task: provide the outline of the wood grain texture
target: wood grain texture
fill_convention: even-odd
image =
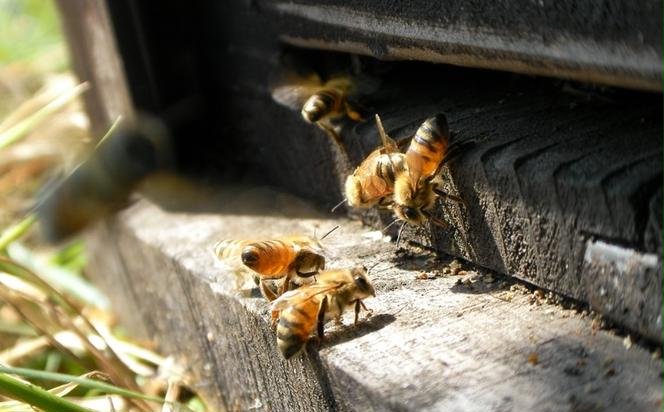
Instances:
[[[409,71],[396,70],[386,77],[380,92],[368,99],[373,109],[382,116],[385,126],[394,139],[409,137],[425,117],[446,112],[456,140],[476,142],[443,170],[448,192],[461,195],[466,207],[438,202],[439,215],[454,223],[455,231],[446,231],[433,227],[424,231],[423,242],[502,273],[508,273],[543,287],[583,301],[591,301],[594,307],[620,323],[661,343],[662,336],[661,249],[655,222],[661,221],[662,150],[660,105],[653,100],[656,96],[623,94],[613,91],[575,90],[566,85],[545,84],[524,79],[485,75],[468,82],[464,75],[425,67],[415,79],[407,78]],[[616,267],[608,255],[602,265],[593,265],[584,261],[589,244],[598,240],[624,248],[626,253],[646,254],[646,260],[635,259],[633,264]],[[346,140],[356,163],[378,143],[372,124],[366,123],[347,130]],[[610,278],[624,286],[606,289]],[[617,277],[610,276],[602,266],[613,266]]]
[[[173,354],[195,374],[195,385],[211,404],[211,410],[306,411],[582,411],[660,410],[662,402],[661,361],[636,344],[627,350],[621,337],[604,330],[594,330],[590,318],[551,304],[529,304],[533,296],[510,290],[512,281],[480,270],[454,275],[441,272],[449,262],[420,251],[395,253],[395,247],[358,223],[323,215],[289,196],[269,191],[254,190],[209,200],[211,210],[223,201],[227,206],[210,213],[168,212],[143,199],[112,220],[87,235],[92,258],[90,273],[109,294],[124,323],[147,338],[154,340],[165,353]],[[339,223],[342,227],[325,241],[330,268],[363,264],[369,268],[378,296],[365,302],[375,313],[355,328],[350,313],[342,327],[327,326],[327,340],[319,350],[312,346],[289,362],[280,358],[274,331],[270,329],[268,308],[255,289],[249,297],[233,289],[234,275],[220,270],[211,252],[217,239],[304,233],[322,232]],[[260,200],[270,209],[260,212]]]
[[[662,5],[655,1],[642,2],[637,6],[622,0],[537,2],[525,0],[499,4],[484,0],[435,2],[425,1],[380,1],[366,0],[349,3],[342,1],[287,1],[259,0],[262,11],[276,15],[277,31],[283,41],[301,47],[332,50],[367,55],[386,60],[417,60],[551,76],[652,90],[662,91],[662,25],[656,17],[662,13]]]
[[[662,409],[662,362],[640,346],[625,347],[622,336],[594,328],[591,319],[553,305],[530,304],[531,296],[508,291],[512,281],[484,274],[443,275],[447,262],[421,252],[396,254],[392,244],[366,237],[368,229],[343,219],[343,229],[328,241],[331,266],[363,264],[371,268],[379,296],[367,302],[375,314],[359,325],[328,329],[328,342],[286,363],[278,352],[267,308],[255,290],[249,298],[233,290],[234,276],[217,267],[210,251],[220,238],[321,232],[341,222],[281,195],[225,194],[218,199],[203,199],[185,212],[167,212],[143,200],[89,235],[92,277],[109,293],[122,321],[136,334],[155,341],[165,353],[172,354],[194,374],[194,384],[215,410],[300,411],[654,411]],[[381,63],[382,90],[364,102],[370,110],[380,113],[393,137],[406,137],[429,115],[445,111],[459,139],[477,139],[478,145],[445,169],[450,191],[463,195],[467,209],[438,210],[455,224],[459,232],[409,231],[405,236],[587,302],[615,320],[661,343],[661,123],[661,96],[638,95],[477,71],[458,71],[442,66]],[[199,122],[200,131],[179,135],[183,162],[274,184],[324,205],[335,205],[343,196],[340,190],[342,178],[378,143],[372,123],[346,125],[343,136],[352,157],[347,163],[318,130],[303,123],[298,113],[277,106],[271,99],[266,79],[275,66],[278,34],[294,44],[359,52],[383,58],[412,58],[564,76],[661,90],[661,24],[653,61],[650,36],[643,48],[619,48],[618,60],[634,64],[614,72],[616,59],[600,67],[572,67],[575,58],[546,61],[544,66],[522,65],[524,55],[481,51],[445,44],[400,43],[387,34],[348,33],[291,9],[272,10],[263,2],[236,1],[187,8],[186,20],[200,23],[193,32],[180,25],[174,29],[166,17],[178,16],[178,4],[115,2],[115,17],[121,22],[125,5],[148,19],[134,27],[147,41],[138,43],[129,29],[122,34],[134,99],[142,109],[160,110],[190,95],[203,92],[208,122]],[[124,85],[101,76],[108,67],[85,64],[96,61],[87,31],[71,35],[73,44],[85,43],[76,67],[111,95],[98,97],[92,124],[105,126],[112,117],[107,110],[126,98]],[[374,212],[360,217],[378,226],[382,220]],[[337,18],[342,15],[318,8],[319,16]],[[110,42],[94,44],[104,54],[112,49]],[[197,192],[177,191],[169,197],[190,197]],[[75,12],[68,13],[69,26],[77,27]],[[601,244],[621,247],[613,256]],[[248,211],[256,203],[266,207]]]
[[[115,34],[109,19],[106,3],[101,0],[57,0],[58,7],[68,44],[73,67],[79,79],[90,83],[93,88],[83,96],[87,113],[90,118],[93,135],[98,138],[102,137],[117,118],[121,115],[125,117],[132,115],[132,106],[121,59],[117,52]]]

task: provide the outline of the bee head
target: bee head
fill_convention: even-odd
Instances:
[[[313,251],[304,249],[299,251],[293,263],[293,267],[296,274],[301,277],[310,277],[325,269],[325,257]]]
[[[422,225],[425,219],[425,217],[421,210],[415,207],[407,206],[408,205],[395,204],[393,208],[396,215],[399,219],[407,222],[414,225]]]
[[[363,267],[353,268],[352,272],[354,283],[358,290],[360,297],[375,296],[375,291],[373,286],[371,282],[367,276],[366,268]]]
[[[242,252],[241,257],[242,263],[251,269],[254,269],[258,267],[260,259],[258,253],[251,247],[246,247]]]

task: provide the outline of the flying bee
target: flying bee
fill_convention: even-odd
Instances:
[[[448,194],[439,189],[440,181],[435,179],[451,150],[449,128],[445,115],[439,114],[424,121],[411,140],[405,155],[405,170],[397,176],[394,184],[393,209],[397,217],[402,221],[416,225],[421,225],[427,218],[439,225],[446,227],[446,223],[432,216],[428,211],[434,206],[436,199],[440,196],[459,202],[464,202],[459,197]],[[454,146],[455,151],[459,146]]]
[[[303,278],[308,278],[315,275],[325,268],[325,258],[322,254],[322,246],[319,240],[306,236],[289,236],[267,240],[224,240],[218,243],[215,248],[215,255],[221,260],[235,259],[239,258],[244,266],[257,274],[259,287],[262,294],[268,301],[272,301],[289,289],[291,280],[296,277]],[[268,280],[281,280],[282,283],[276,294],[267,283]]]
[[[356,92],[356,84],[350,76],[334,76],[324,82],[319,75],[315,73],[305,77],[300,77],[293,74],[287,75],[285,80],[281,80],[277,85],[272,87],[272,98],[280,104],[295,110],[300,110],[305,121],[315,124],[333,139],[338,146],[345,152],[345,148],[339,134],[339,128],[334,125],[333,121],[338,120],[346,116],[355,121],[363,120],[361,114],[353,108],[349,102],[349,97]]]
[[[341,324],[341,316],[345,310],[353,306],[355,313],[355,325],[358,321],[360,308],[367,309],[362,300],[370,296],[375,296],[375,291],[364,267],[357,267],[350,269],[340,269],[321,272],[315,284],[305,285],[298,289],[287,292],[274,301],[271,306],[272,310],[280,313],[277,329],[277,345],[287,360],[299,352],[304,346],[316,329],[319,341],[323,340],[325,323],[331,319]]]
[[[75,235],[94,222],[120,210],[128,205],[131,193],[148,179],[154,177],[158,172],[168,170],[174,165],[175,156],[171,132],[163,118],[146,114],[140,114],[132,121],[112,129],[106,137],[100,141],[88,157],[81,164],[65,177],[46,185],[39,194],[36,209],[44,235],[49,241],[58,242]]]
[[[376,124],[382,141],[382,145],[369,154],[355,170],[352,175],[348,176],[345,183],[345,192],[349,207],[368,208],[375,205],[386,206],[392,203],[392,198],[396,178],[405,172],[406,156],[399,151],[397,143],[385,133],[380,117],[376,115]]]

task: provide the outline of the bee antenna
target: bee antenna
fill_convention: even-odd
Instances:
[[[334,213],[338,208],[344,204],[347,200],[345,197],[341,202],[336,205],[331,209],[331,213]]]
[[[382,233],[383,232],[393,225],[400,220],[398,218],[394,220],[382,229]]]
[[[396,243],[396,247],[398,250],[400,242],[402,235],[402,233],[407,222],[405,221],[404,221],[399,230]]]
[[[319,239],[319,241],[323,240],[324,239],[329,235],[340,227],[338,224],[337,226],[336,226],[330,230]]]
[[[373,265],[367,269],[365,267],[365,269],[367,273],[367,275],[378,265],[382,262],[379,262],[381,261],[377,262]]]

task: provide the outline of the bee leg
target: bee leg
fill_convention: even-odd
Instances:
[[[290,275],[286,275],[288,276],[285,276],[283,282],[278,291],[279,296],[280,296],[289,290],[290,286]]]
[[[325,314],[327,310],[328,302],[327,296],[325,296],[322,301],[317,318],[317,336],[319,345],[323,341],[324,337],[324,326]]]
[[[361,300],[357,301],[359,302],[361,306],[367,313],[366,317],[368,318],[372,316],[373,314],[373,310],[366,307],[366,306]]]
[[[429,214],[427,217],[429,218],[431,222],[444,229],[447,230],[451,227],[450,226],[448,222],[442,219],[440,219],[434,216]]]
[[[276,327],[280,317],[280,311],[271,311],[271,327],[274,328]]]
[[[274,293],[264,281],[260,279],[259,285],[259,289],[264,298],[269,302],[273,301],[278,297]],[[271,311],[271,323],[272,327],[275,327],[279,319],[279,311]]]
[[[434,188],[433,191],[440,197],[448,199],[453,201],[459,203],[465,207],[465,201],[461,198],[457,196],[449,194],[437,188]]]
[[[373,314],[372,310],[367,308],[365,304],[360,300],[356,300],[354,309],[355,311],[354,325],[357,325],[359,318],[360,308],[364,309],[367,313],[367,318],[371,316]]]
[[[275,301],[274,300],[278,297],[274,293],[269,287],[264,280],[261,279],[259,282],[259,289],[264,298],[269,302]]]
[[[360,300],[356,300],[355,302],[354,313],[355,317],[354,318],[354,326],[357,325],[359,317],[360,308],[361,306],[361,302]]]
[[[394,203],[392,199],[387,197],[383,197],[381,198],[380,198],[377,204],[379,208],[386,209],[391,209]]]
[[[323,120],[316,123],[318,127],[322,130],[332,139],[347,158],[348,158],[348,154],[344,144],[339,134],[335,129],[329,122]]]

